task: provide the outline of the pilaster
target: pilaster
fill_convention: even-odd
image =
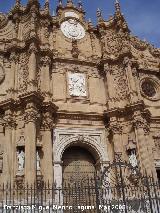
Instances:
[[[105,74],[106,76],[107,85],[108,97],[109,95],[108,105],[109,109],[111,109],[115,107],[115,101],[116,95],[115,93],[114,82],[112,74],[111,67],[110,68],[109,64],[105,64],[104,67]]]
[[[130,59],[126,56],[123,61],[123,64],[125,68],[126,72],[126,74],[128,82],[128,87],[130,91],[129,90],[130,95],[130,99],[131,103],[134,103],[138,101],[138,97],[136,89],[136,85],[132,72],[132,63]]]
[[[25,117],[25,182],[29,184],[33,184],[36,180],[36,137],[36,123],[39,116],[38,111],[34,103],[28,103],[26,107],[25,114],[24,119]]]
[[[41,66],[42,64],[41,71],[41,80],[42,78],[41,85],[41,90],[44,95],[45,96],[47,100],[45,101],[48,101],[50,96],[50,74],[51,58],[49,56],[45,56],[41,58]]]
[[[9,96],[11,97],[9,98],[13,98],[14,97],[15,89],[16,73],[17,75],[16,70],[16,65],[18,58],[16,53],[15,51],[11,53],[10,56],[11,67],[10,78],[10,85],[8,91],[7,91]]]
[[[52,184],[53,182],[53,168],[52,161],[53,163],[52,148],[52,135],[51,131],[53,128],[53,116],[51,112],[47,111],[45,112],[43,112],[42,117],[41,133],[42,137],[42,147],[43,157],[41,165],[42,175],[43,173],[43,178],[44,182],[48,182]]]
[[[150,128],[148,123],[146,119],[144,118],[143,117],[140,111],[135,111],[133,115],[133,123],[135,130],[136,138],[137,142],[138,154],[140,169],[143,175],[146,171],[148,175],[152,175],[153,173],[155,176],[155,167],[153,157],[151,153],[150,154],[149,145],[149,134]]]
[[[14,118],[13,111],[11,109],[7,109],[5,112],[4,121],[5,119],[5,140],[4,157],[4,177],[5,177],[3,181],[5,182],[3,183],[9,183],[13,184],[14,176],[14,170],[15,166],[14,164],[15,160],[14,155],[15,155],[14,150],[15,150],[14,143],[14,136],[13,132],[16,127],[16,124]]]
[[[123,152],[122,145],[122,127],[118,122],[116,117],[112,117],[111,119],[110,117],[110,129],[112,133],[113,137],[114,150],[115,156],[119,153],[122,153]]]
[[[37,52],[37,48],[35,44],[33,43],[31,43],[29,49],[30,56],[29,59],[29,81],[28,90],[34,91],[36,90],[37,82],[36,84],[37,68],[37,58],[36,56]]]

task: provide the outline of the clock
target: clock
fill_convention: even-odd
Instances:
[[[63,22],[61,25],[61,30],[66,37],[70,39],[80,40],[81,39],[85,36],[85,30],[83,26],[75,19],[68,19],[68,20]]]
[[[86,85],[86,79],[84,74],[80,73],[70,73],[72,72],[68,73],[68,87],[70,96],[85,97],[87,96]]]

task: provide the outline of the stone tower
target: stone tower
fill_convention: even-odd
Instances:
[[[20,0],[16,0],[15,5],[8,14],[0,14],[0,149],[0,181],[20,184],[25,183],[31,184],[35,181],[55,182],[60,186],[65,181],[73,182],[86,176],[91,176],[99,171],[110,162],[119,157],[129,163],[134,167],[138,167],[142,174],[146,171],[149,174],[153,173],[154,177],[159,176],[160,160],[160,49],[154,47],[148,43],[139,39],[131,34],[123,15],[118,1],[115,2],[115,14],[108,19],[104,21],[101,10],[97,9],[97,26],[92,25],[91,20],[86,21],[83,6],[80,1],[77,7],[72,0],[68,0],[65,5],[59,0],[55,16],[51,16],[49,8],[49,0],[45,1],[44,8],[40,7],[38,0],[28,0],[27,6],[22,6]]]

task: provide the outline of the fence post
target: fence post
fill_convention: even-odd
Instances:
[[[100,199],[101,199],[100,194],[100,190],[102,190],[101,186],[102,188],[102,181],[99,176],[95,176],[97,175],[93,176],[95,177],[95,186],[96,200],[96,205],[97,213],[101,212],[100,211],[99,206],[101,204]]]
[[[151,194],[149,182],[149,176],[148,178],[147,173],[145,169],[145,175],[146,183],[148,194],[150,207],[151,213],[153,213],[152,203]]]

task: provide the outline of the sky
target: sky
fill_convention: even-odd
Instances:
[[[121,5],[121,10],[124,15],[130,29],[132,33],[133,34],[137,36],[141,39],[144,39],[155,46],[160,48],[160,0],[122,0],[120,1]],[[97,8],[103,9],[102,10],[104,19],[108,19],[109,16],[114,13],[114,1],[116,0],[82,0],[86,14],[86,19],[87,21],[90,17],[94,24],[96,24],[96,12]],[[0,0],[0,12],[4,12],[6,13],[11,9],[14,4],[14,0]],[[50,2],[51,14],[56,8],[56,7],[58,0],[50,0]],[[42,7],[44,4],[44,0],[39,0],[39,1]],[[22,4],[26,4],[27,0],[21,0]],[[75,4],[76,4],[78,0],[74,0]],[[62,1],[65,3],[65,0]]]

